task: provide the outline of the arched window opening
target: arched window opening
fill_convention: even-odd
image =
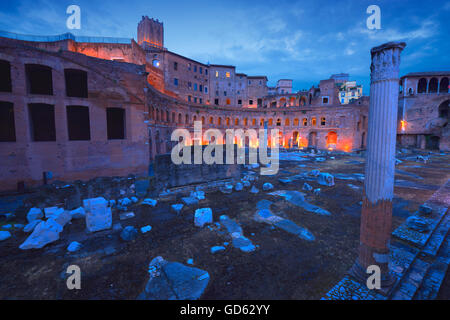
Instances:
[[[432,78],[429,83],[429,87],[428,92],[431,93],[437,93],[438,91],[438,82],[437,78]]]
[[[439,93],[448,93],[450,91],[449,84],[449,78],[447,77],[441,79],[439,89]]]
[[[308,121],[307,118],[303,118],[302,122],[304,127],[306,127],[308,125]]]
[[[427,87],[427,80],[425,78],[421,78],[418,83],[418,87],[417,92],[420,93],[426,93]]]

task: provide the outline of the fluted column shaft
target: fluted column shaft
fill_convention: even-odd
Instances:
[[[392,281],[389,272],[389,246],[392,223],[392,204],[394,185],[396,136],[398,105],[399,75],[400,54],[404,47],[405,43],[388,43],[370,50],[372,55],[370,101],[365,172],[364,190],[361,220],[359,256],[356,265],[361,280],[367,277],[366,271],[368,266],[375,265],[380,267],[382,274],[382,284],[389,285]]]

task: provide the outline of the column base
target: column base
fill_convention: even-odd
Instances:
[[[383,295],[387,297],[391,293],[397,282],[397,277],[390,271],[385,271],[381,273],[381,279],[380,283],[381,287],[380,289],[373,289],[374,291]],[[367,273],[365,268],[361,266],[357,260],[347,273],[347,274],[355,280],[364,286],[367,286],[367,279],[371,275]]]

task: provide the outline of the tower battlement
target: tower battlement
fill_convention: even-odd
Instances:
[[[164,48],[164,31],[163,22],[161,22],[157,19],[150,18],[147,16],[142,16],[141,20],[138,24],[137,32],[137,36],[138,44],[142,45],[142,44],[146,43],[157,47]]]

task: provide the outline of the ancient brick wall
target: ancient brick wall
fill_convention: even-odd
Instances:
[[[22,47],[8,40],[0,39],[0,60],[7,61],[11,64],[12,92],[0,92],[0,101],[12,102],[14,114],[15,141],[0,142],[0,174],[2,178],[0,190],[16,189],[18,181],[24,181],[26,185],[39,184],[43,181],[43,172],[51,172],[54,180],[90,179],[95,176],[110,175],[126,175],[130,173],[147,173],[149,155],[148,147],[145,143],[148,139],[147,127],[145,123],[145,110],[144,87],[146,83],[144,67],[131,64],[102,60],[67,51],[60,53],[46,52],[29,47]],[[29,105],[33,103],[44,103],[54,107],[55,141],[34,141],[32,122]],[[81,141],[68,140],[68,119],[66,107],[71,105],[88,107],[89,113],[89,123],[90,139]],[[49,95],[29,93],[25,64],[37,64],[51,68],[53,94]],[[88,98],[66,96],[65,77],[65,69],[75,69],[87,72]],[[113,140],[107,138],[107,121],[106,108],[115,107],[125,110],[125,139]]]

